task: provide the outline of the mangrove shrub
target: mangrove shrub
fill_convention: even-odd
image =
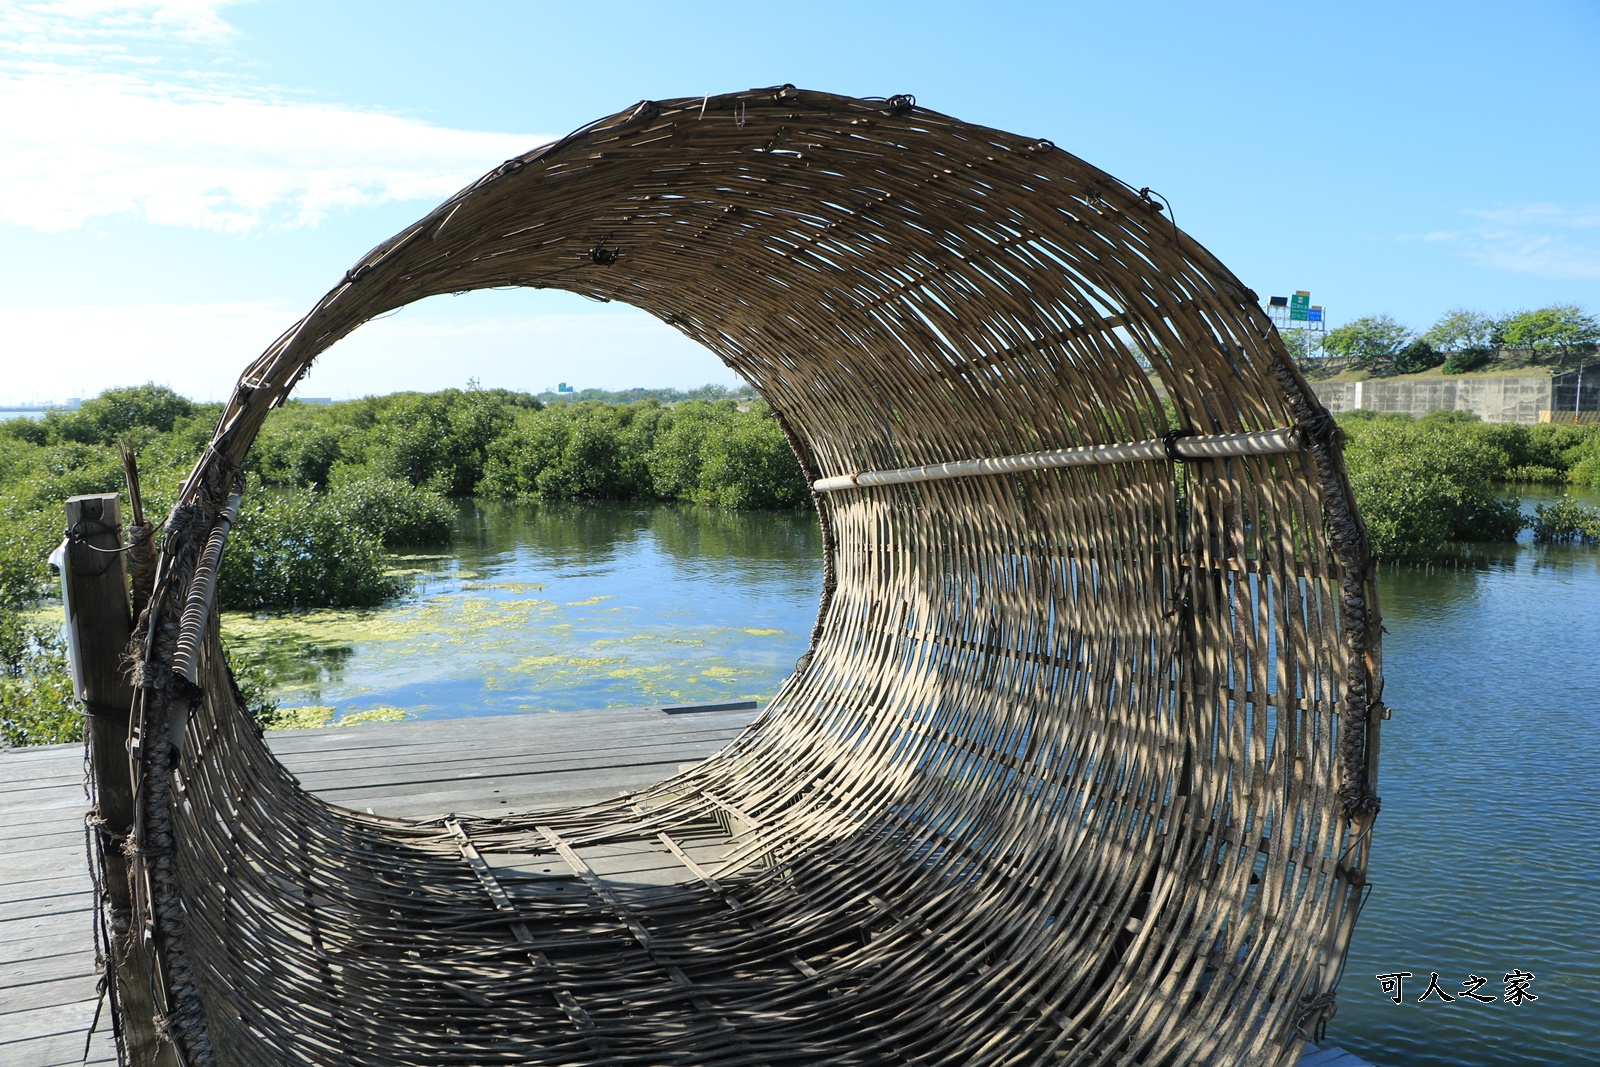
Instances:
[[[417,488],[402,480],[375,474],[362,474],[337,483],[317,499],[316,505],[349,526],[375,534],[382,545],[388,548],[441,545],[451,541],[455,523],[455,509],[445,497],[433,491]]]
[[[413,485],[456,496],[472,494],[482,476],[490,446],[511,428],[514,410],[500,397],[474,388],[427,394],[401,394],[382,412],[369,438],[366,454],[367,463],[380,473],[407,480]]]
[[[1508,455],[1472,423],[1445,418],[1405,419],[1370,418],[1340,420],[1348,435],[1345,450],[1352,486],[1375,553],[1382,559],[1397,561],[1436,558],[1462,542],[1512,542],[1523,525],[1517,501],[1499,499],[1494,483],[1506,470]]]
[[[773,418],[747,418],[734,420],[723,432],[706,436],[702,441],[698,484],[690,496],[695,502],[730,509],[771,509],[800,507],[810,502],[810,489],[793,451]]]
[[[113,444],[120,437],[137,428],[149,429],[161,434],[170,432],[179,420],[194,417],[198,405],[165,386],[147,384],[142,386],[108,389],[94,398],[84,401],[76,411],[51,410],[42,421],[44,432],[56,439],[95,444]]]
[[[370,607],[406,591],[406,580],[388,572],[380,533],[348,520],[335,509],[308,492],[293,491],[279,495],[258,494],[244,502],[229,542],[219,580],[218,597],[224,609],[300,608],[325,606]]]
[[[540,410],[519,413],[512,431],[492,443],[477,492],[500,499],[562,501],[624,500],[651,499],[650,480],[645,458],[663,409],[652,403],[617,405],[587,402],[551,406]]]
[[[1577,543],[1592,544],[1600,543],[1600,509],[1580,504],[1568,496],[1564,495],[1555,502],[1537,505],[1530,525],[1536,542],[1547,544]]]
[[[14,612],[0,611],[0,748],[81,741],[83,722],[73,695],[64,643],[57,627],[25,622],[22,616]]]
[[[334,465],[342,458],[344,433],[335,426],[304,418],[277,420],[269,418],[252,447],[249,460],[257,485],[286,488],[324,488],[327,484]]]

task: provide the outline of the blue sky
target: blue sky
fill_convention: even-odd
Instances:
[[[1334,324],[1382,311],[1420,329],[1454,306],[1494,313],[1553,303],[1600,304],[1600,2],[1522,3],[1081,3],[708,5],[166,0],[0,0],[0,402],[51,399],[155,379],[201,399],[225,396],[239,370],[367,250],[498,161],[638,101],[783,83],[862,96],[912,92],[924,107],[1052,141],[1137,187],[1149,185],[1171,199],[1177,221],[1263,296],[1308,288]],[[611,388],[735,381],[715,359],[644,314],[554,293],[514,292],[434,299],[367,326],[323,356],[301,392],[337,396],[465,384],[541,389],[560,381]]]

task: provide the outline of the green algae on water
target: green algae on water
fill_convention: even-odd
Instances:
[[[791,546],[793,558],[724,555],[691,538],[664,550],[657,542],[663,517],[648,510],[599,507],[559,511],[513,508],[480,510],[452,556],[412,555],[392,559],[392,566],[426,573],[411,596],[374,610],[318,610],[279,614],[227,613],[220,622],[229,654],[264,671],[272,697],[308,727],[327,709],[326,724],[337,725],[377,705],[441,716],[722,701],[769,696],[802,652],[815,610],[817,547],[808,519],[754,515],[714,520],[751,529],[742,543]],[[682,534],[705,517],[673,516],[668,525]],[[600,531],[591,520],[601,513],[610,518]],[[756,533],[775,526],[775,541]]]
[[[337,715],[337,708],[330,705],[310,705],[301,707],[277,709],[262,726],[268,731],[396,722],[409,718],[405,709],[380,705],[366,710]]]

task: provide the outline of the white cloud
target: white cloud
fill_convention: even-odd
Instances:
[[[1559,280],[1600,280],[1600,206],[1570,206],[1551,204],[1529,204],[1491,209],[1469,209],[1462,213],[1477,221],[1464,229],[1427,233],[1423,239],[1452,245],[1461,256],[1481,266]]]
[[[0,51],[29,54],[58,54],[66,52],[118,51],[131,39],[176,39],[187,42],[218,43],[234,36],[234,30],[220,15],[221,8],[237,4],[240,0],[40,0],[36,2],[9,2],[0,7]]]
[[[295,99],[222,74],[165,70],[172,46],[216,48],[232,34],[218,13],[223,3],[204,0],[61,0],[57,2],[6,6],[0,16],[0,220],[50,233],[75,228],[94,218],[127,214],[158,224],[245,233],[269,225],[312,225],[330,212],[395,200],[439,200],[503,160],[550,139],[547,135],[460,131],[380,111]]]
[[[304,98],[241,76],[240,37],[222,16],[225,0],[0,0],[0,221],[54,233],[119,215],[165,225],[244,233],[269,227],[313,224],[329,213],[392,200],[437,201],[511,156],[549,139],[535,134],[483,133],[440,127],[406,116]],[[336,397],[459,386],[475,375],[486,385],[537,390],[564,380],[581,387],[688,386],[738,380],[708,352],[642,312],[617,305],[592,305],[568,294],[520,292],[430,300],[362,327],[319,360],[300,393]],[[113,289],[69,307],[0,307],[1,403],[58,400],[151,380],[202,400],[226,397],[242,369],[307,309],[281,300],[125,305]]]

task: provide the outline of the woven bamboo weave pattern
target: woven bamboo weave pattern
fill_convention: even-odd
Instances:
[[[959,122],[900,97],[869,101],[785,88],[641,104],[500,166],[368,255],[246,371],[169,521],[153,597],[137,634],[135,892],[162,1031],[189,1065],[802,1064],[1286,1064],[1328,1014],[1362,891],[1372,823],[1381,683],[1374,581],[1332,428],[1250,293],[1159,204],[1050,143]],[[340,810],[307,795],[271,756],[241,708],[219,647],[209,590],[253,436],[318,355],[367,319],[431,295],[497,286],[551,287],[640,307],[715,352],[769,399],[814,485],[825,544],[824,591],[810,650],[757,723],[720,755],[642,793],[571,810],[414,823]],[[682,861],[673,885],[621,886],[593,868],[596,849],[649,846]],[[558,872],[543,881],[497,875],[516,856]]]

